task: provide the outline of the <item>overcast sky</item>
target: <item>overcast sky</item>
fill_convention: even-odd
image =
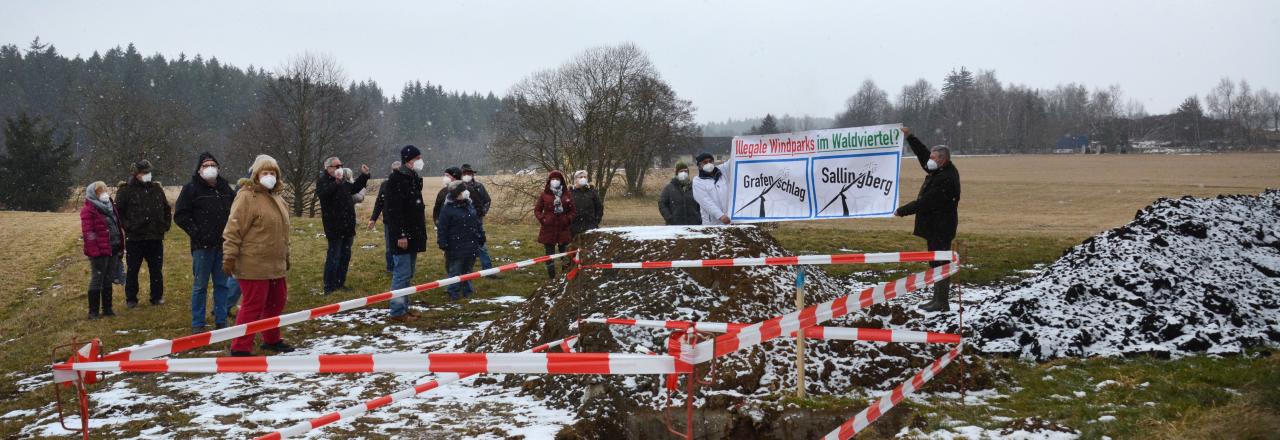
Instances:
[[[871,78],[895,97],[901,86],[922,76],[940,87],[942,78],[952,68],[995,69],[1001,80],[1045,89],[1064,82],[1078,82],[1093,88],[1119,83],[1128,97],[1141,101],[1151,113],[1166,113],[1191,93],[1203,95],[1223,76],[1248,79],[1256,88],[1280,89],[1280,1],[1086,1],[982,2],[974,1],[896,2],[597,1],[425,2],[218,1],[214,2],[39,1],[8,2],[0,7],[0,43],[26,44],[37,35],[68,55],[84,55],[133,42],[145,54],[203,54],[237,66],[257,65],[273,68],[304,50],[335,56],[352,79],[372,78],[392,95],[412,79],[442,84],[447,89],[502,93],[527,73],[557,65],[584,48],[633,41],[643,48],[680,95],[693,101],[702,122],[774,114],[833,116],[864,79]]]

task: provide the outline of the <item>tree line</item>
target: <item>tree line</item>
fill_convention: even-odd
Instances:
[[[0,46],[0,116],[12,123],[14,139],[7,135],[0,147],[0,165],[34,154],[14,148],[42,148],[67,143],[69,159],[56,161],[67,168],[46,170],[70,175],[72,181],[124,181],[131,163],[148,158],[155,166],[156,179],[172,185],[184,183],[195,167],[195,156],[206,150],[218,156],[228,177],[242,177],[257,153],[272,154],[285,168],[289,200],[295,214],[315,211],[310,185],[320,171],[322,158],[336,154],[353,163],[367,162],[381,172],[396,157],[396,146],[412,143],[423,148],[430,170],[465,161],[482,162],[492,119],[502,101],[494,95],[444,90],[442,86],[416,81],[405,85],[399,95],[388,97],[375,80],[351,81],[333,58],[304,53],[271,70],[253,66],[241,68],[199,55],[168,58],[159,54],[145,56],[132,44],[89,55],[68,57],[37,38],[24,49],[12,44]],[[0,208],[49,210],[47,204],[24,204],[21,197],[5,197]],[[27,181],[6,188],[22,194],[45,190]],[[0,175],[17,176],[22,170],[3,168]],[[66,188],[55,188],[64,197]]]

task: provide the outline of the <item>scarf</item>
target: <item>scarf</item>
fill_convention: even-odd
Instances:
[[[94,189],[90,187],[86,189],[86,198],[104,217],[108,227],[110,244],[115,247],[121,243],[121,234],[112,202],[108,201],[104,202],[98,199],[95,195],[91,197],[89,193]]]
[[[559,188],[551,189],[555,197],[554,200],[554,207],[553,212],[556,214],[564,214],[564,209],[562,203],[563,185]]]

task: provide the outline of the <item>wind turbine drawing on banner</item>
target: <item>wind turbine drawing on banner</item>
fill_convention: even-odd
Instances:
[[[856,178],[854,180],[843,187],[838,194],[829,201],[818,213],[819,215],[829,207],[838,199],[841,201],[844,217],[848,217],[850,213],[846,194],[848,190],[852,188],[860,179]],[[871,172],[875,170],[876,167],[874,165],[862,173],[862,176],[869,176]],[[865,179],[867,177],[861,177]]]
[[[759,202],[759,218],[766,218],[765,195],[770,191],[784,178],[785,178],[790,174],[784,171],[781,176],[775,177],[772,183],[755,198],[745,204],[735,212],[736,215],[754,203]]]

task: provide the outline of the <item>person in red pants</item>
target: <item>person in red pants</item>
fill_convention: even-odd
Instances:
[[[229,218],[223,233],[223,270],[235,276],[242,290],[240,311],[237,316],[237,325],[281,315],[287,301],[286,273],[289,268],[289,230],[290,221],[286,205],[280,194],[280,168],[274,159],[266,155],[259,155],[251,166],[251,182],[238,193],[231,207]],[[283,341],[280,330],[276,328],[262,332],[263,344],[261,348],[279,353],[293,352],[294,348]],[[251,356],[255,336],[251,334],[234,339],[231,346],[231,356]]]

